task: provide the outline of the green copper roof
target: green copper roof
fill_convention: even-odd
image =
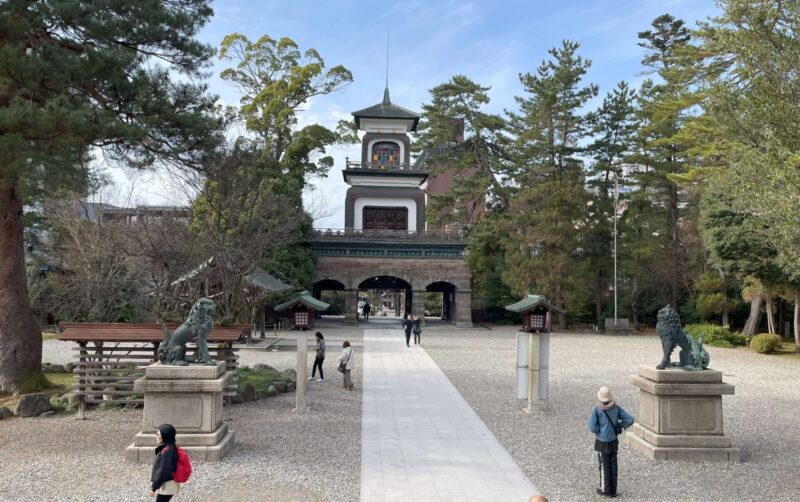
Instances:
[[[250,283],[259,288],[266,291],[275,292],[291,289],[291,287],[279,279],[273,276],[259,267],[256,266],[249,274],[245,275],[245,279]]]
[[[324,311],[331,305],[315,298],[307,291],[303,291],[290,300],[284,303],[274,307],[274,311],[281,311],[286,310],[300,303],[313,310],[318,311]]]
[[[535,295],[529,294],[527,297],[513,304],[505,306],[505,309],[514,312],[524,312],[535,308],[541,306],[545,307],[552,311],[561,312],[565,312],[564,310],[549,303],[543,295]]]
[[[360,129],[360,118],[367,118],[407,119],[413,120],[411,131],[415,130],[420,119],[420,115],[408,109],[392,104],[390,100],[388,86],[384,92],[383,102],[352,113],[355,119],[356,127]]]

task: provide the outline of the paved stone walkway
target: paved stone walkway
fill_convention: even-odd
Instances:
[[[539,493],[504,449],[435,363],[421,347],[406,348],[403,330],[393,329],[368,329],[364,331],[361,479],[361,501],[480,501],[527,502],[531,496]]]

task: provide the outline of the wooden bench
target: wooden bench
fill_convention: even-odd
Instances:
[[[144,375],[144,368],[156,361],[158,348],[164,337],[162,325],[153,323],[63,323],[59,325],[62,331],[58,336],[59,340],[77,342],[75,358],[73,392],[78,398],[80,418],[85,418],[85,404],[114,403],[118,404],[143,403],[143,396],[136,394],[133,389],[133,382]],[[252,325],[239,325],[214,326],[208,336],[209,352],[215,360],[225,361],[227,371],[236,371],[238,367],[238,351],[232,344],[250,335]],[[226,389],[224,395],[227,401],[237,392],[236,379]],[[173,331],[179,326],[173,323],[166,326]],[[189,354],[195,349],[189,344]]]

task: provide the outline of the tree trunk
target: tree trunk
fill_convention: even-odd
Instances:
[[[16,173],[0,171],[0,392],[17,392],[21,390],[35,390],[42,378],[41,369],[42,341],[41,331],[34,317],[30,304],[27,287],[22,220],[23,205],[16,188],[17,178]]]
[[[772,297],[771,293],[767,292],[765,296],[766,296],[766,303],[765,307],[767,319],[768,334],[775,334],[774,322],[773,309]]]
[[[720,269],[718,272],[722,282],[723,292],[726,300],[723,308],[722,315],[722,326],[729,326],[729,308],[727,299],[726,286],[726,279],[724,271]]]
[[[760,289],[751,300],[751,304],[750,313],[748,318],[742,331],[742,334],[748,336],[754,336],[757,332],[760,323],[761,305],[763,301],[763,290]]]
[[[565,304],[564,299],[561,294],[560,288],[556,290],[555,295],[554,301],[555,305],[563,309]],[[559,319],[559,329],[566,330],[568,326],[567,323],[566,314],[562,312],[558,315]]]
[[[604,294],[602,277],[598,270],[595,275],[595,281],[594,296],[595,306],[596,322],[599,330],[603,323],[603,292]]]
[[[671,242],[670,259],[671,257],[670,286],[670,300],[673,307],[677,311],[679,307],[679,287],[680,253],[680,245],[678,232],[679,214],[678,190],[676,185],[671,184],[670,189],[669,227]]]
[[[637,300],[638,292],[638,280],[635,275],[633,278],[632,290],[631,303],[631,309],[633,320],[635,330],[640,331],[640,325],[639,320]]]
[[[795,352],[800,353],[800,290],[795,290],[794,304],[793,327],[795,342]]]

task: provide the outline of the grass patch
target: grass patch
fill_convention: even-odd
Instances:
[[[55,387],[70,387],[73,381],[73,373],[45,373],[46,379]]]
[[[800,353],[795,352],[796,348],[795,342],[783,340],[781,344],[773,353],[773,355],[777,355],[788,358],[793,359],[800,362]]]
[[[56,340],[58,336],[58,333],[52,332],[44,332],[43,331],[42,336],[43,341],[50,340]]]
[[[258,393],[262,393],[266,392],[267,388],[275,382],[280,382],[289,383],[293,381],[290,378],[278,372],[264,369],[255,369],[247,367],[240,367],[238,371],[238,389],[240,393],[246,383],[251,383],[255,388]]]

